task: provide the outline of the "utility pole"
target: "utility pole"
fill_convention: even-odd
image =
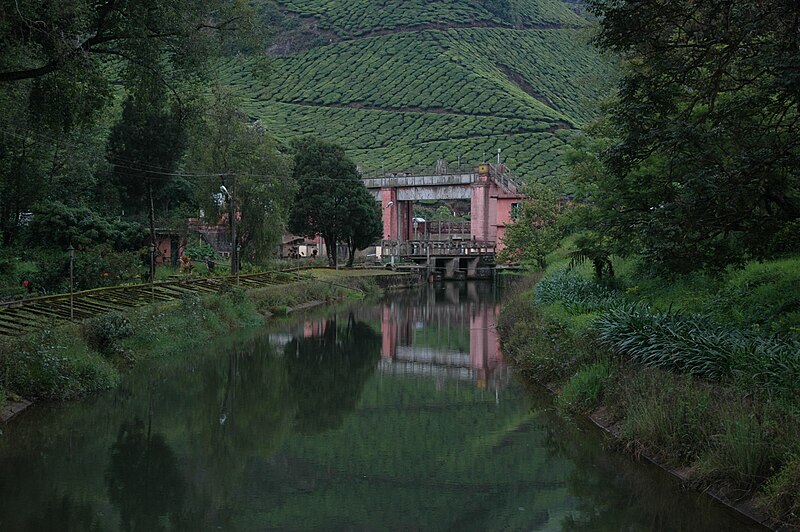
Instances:
[[[233,259],[232,266],[232,271],[236,276],[236,283],[238,287],[240,283],[239,274],[239,249],[237,229],[236,210],[236,194],[237,176],[234,172],[231,195],[231,220],[232,242],[232,255]]]
[[[74,265],[75,249],[70,241],[68,249],[70,268],[70,320],[74,322]]]
[[[235,202],[236,194],[237,174],[233,173],[233,177],[232,186],[230,191],[224,186],[224,179],[220,189],[225,196],[229,206],[229,219],[231,238],[231,266],[230,273],[236,276],[237,287],[239,284],[239,256],[236,211],[236,206]]]

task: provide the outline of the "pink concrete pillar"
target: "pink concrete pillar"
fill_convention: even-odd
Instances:
[[[497,195],[499,192],[499,188],[496,184],[492,183],[489,192],[488,212],[487,235],[487,241],[496,242],[497,238],[498,203]]]
[[[470,317],[470,364],[473,369],[485,369],[488,365],[488,352],[486,313],[480,309]]]
[[[478,182],[471,185],[471,222],[470,227],[472,240],[480,241],[484,241],[488,240],[489,234],[489,192],[490,188],[488,183],[484,182]]]
[[[399,239],[405,241],[413,239],[413,229],[412,225],[413,219],[413,204],[409,201],[399,201],[398,214]]]
[[[398,323],[392,315],[392,309],[388,306],[383,306],[381,313],[381,322],[382,346],[381,357],[389,359],[395,359],[397,355]]]
[[[398,225],[398,213],[399,205],[397,199],[397,188],[381,188],[381,195],[382,212],[384,240],[399,240]]]

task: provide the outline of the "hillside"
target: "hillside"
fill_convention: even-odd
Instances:
[[[285,0],[263,3],[264,21],[277,30],[270,52],[274,56],[268,77],[252,75],[250,61],[244,57],[231,58],[222,66],[223,78],[240,90],[246,111],[284,141],[299,135],[314,134],[342,144],[365,170],[399,169],[417,165],[432,166],[437,159],[474,164],[502,149],[503,160],[526,179],[553,182],[562,170],[560,154],[570,134],[596,115],[596,102],[609,92],[614,77],[608,64],[588,43],[592,31],[588,22],[560,0],[519,0],[513,1],[448,0],[435,2],[420,0],[356,0],[342,3],[330,0]]]

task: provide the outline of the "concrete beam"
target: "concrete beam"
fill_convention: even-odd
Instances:
[[[365,186],[369,189],[392,188],[424,187],[431,186],[439,187],[444,186],[465,185],[469,185],[479,180],[479,174],[471,174],[441,175],[395,176],[388,176],[380,178],[371,178],[363,179]]]
[[[447,185],[443,186],[433,186],[406,188],[398,188],[398,200],[403,201],[438,200],[461,199],[470,199],[471,195],[471,190],[469,185],[453,186],[455,185]]]

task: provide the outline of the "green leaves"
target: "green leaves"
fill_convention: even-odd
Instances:
[[[528,197],[519,205],[518,216],[512,225],[506,227],[506,232],[502,240],[505,247],[500,254],[500,259],[506,261],[521,262],[534,265],[540,269],[545,269],[545,256],[556,248],[563,233],[559,220],[561,209],[557,196],[547,188],[539,186],[533,188]]]
[[[295,141],[294,175],[300,186],[295,198],[289,219],[289,230],[296,234],[311,237],[320,235],[324,238],[331,264],[337,264],[337,243],[348,242],[351,250],[363,249],[380,236],[382,228],[378,231],[379,219],[374,200],[363,184],[354,164],[345,154],[342,147],[311,137]]]
[[[715,270],[753,258],[764,258],[785,250],[773,247],[774,236],[800,216],[800,157],[797,76],[786,68],[799,62],[796,41],[800,26],[794,1],[761,2],[753,0],[651,2],[591,0],[590,5],[602,21],[597,42],[604,48],[621,53],[627,62],[617,101],[611,106],[609,126],[603,132],[607,146],[598,156],[602,169],[591,177],[594,190],[589,200],[597,207],[595,221],[604,234],[622,242],[632,238],[649,261],[662,271],[679,272],[701,269]]]

